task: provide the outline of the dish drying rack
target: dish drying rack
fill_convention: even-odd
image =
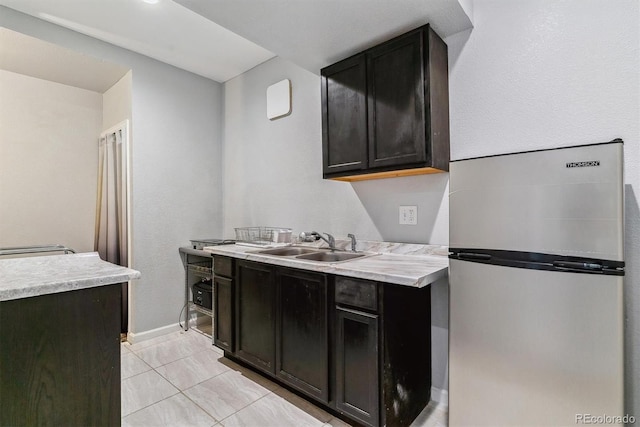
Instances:
[[[256,226],[254,227],[241,227],[235,228],[236,239],[237,243],[252,246],[272,246],[279,243],[285,244],[290,242],[292,230],[286,227],[276,227]]]

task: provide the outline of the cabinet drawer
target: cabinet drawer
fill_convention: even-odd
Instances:
[[[214,274],[219,276],[223,276],[231,278],[233,277],[233,258],[226,257],[220,256],[214,256]]]
[[[377,283],[369,281],[347,278],[337,276],[335,283],[335,300],[337,304],[343,304],[375,311],[377,311]]]

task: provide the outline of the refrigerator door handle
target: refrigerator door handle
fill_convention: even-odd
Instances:
[[[579,262],[561,261],[554,261],[553,264],[554,267],[562,269],[580,270],[597,271],[602,271],[604,267],[600,264],[594,263]]]
[[[457,258],[463,260],[465,259],[470,260],[483,260],[487,261],[492,259],[491,255],[482,253],[460,252],[458,253],[457,254]]]

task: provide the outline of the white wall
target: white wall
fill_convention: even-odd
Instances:
[[[102,131],[105,131],[117,125],[125,120],[132,121],[132,72],[130,71],[103,94],[103,106]]]
[[[514,2],[507,0],[473,0],[474,29],[447,38],[450,61],[450,75],[452,160],[491,154],[608,141],[619,136],[625,141],[626,207],[625,245],[626,271],[625,283],[626,333],[626,412],[640,417],[640,119],[639,4],[637,0],[576,0],[570,1],[530,0]]]
[[[220,160],[222,91],[220,84],[146,57],[0,6],[0,25],[101,59],[120,64],[132,69],[132,210],[133,268],[142,272],[142,279],[133,282],[130,290],[131,294],[130,330],[135,336],[177,323],[184,300],[184,272],[178,253],[178,247],[189,244],[188,239],[222,235]]]
[[[96,197],[96,187],[98,146],[97,141],[102,123],[102,94],[6,71],[0,69],[0,182],[0,247],[35,245],[58,243],[82,252],[93,250]]]

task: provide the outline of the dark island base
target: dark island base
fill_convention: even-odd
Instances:
[[[64,426],[119,426],[121,420],[120,346],[120,284],[104,286],[0,302],[0,426],[41,425]]]

